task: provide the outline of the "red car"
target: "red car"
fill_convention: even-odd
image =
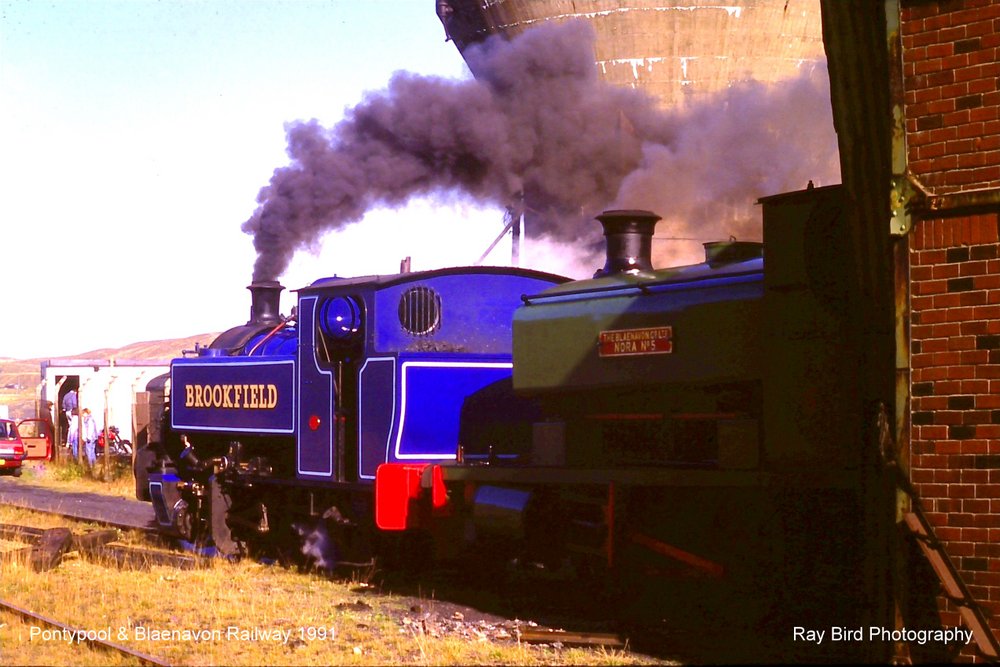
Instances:
[[[31,418],[18,421],[17,428],[22,442],[25,448],[26,460],[53,460],[53,429],[50,420],[46,419]]]
[[[21,439],[15,422],[8,419],[0,419],[0,473],[20,476],[22,463],[26,455],[25,447]]]

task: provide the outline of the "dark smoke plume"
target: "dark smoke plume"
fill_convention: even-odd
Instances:
[[[454,81],[397,72],[385,91],[370,94],[330,130],[313,121],[287,127],[290,165],[277,170],[258,198],[259,206],[242,230],[253,234],[258,257],[253,279],[274,279],[284,271],[295,250],[313,243],[321,234],[360,219],[371,207],[403,205],[413,196],[456,192],[483,203],[507,204],[522,188],[533,207],[547,209],[548,228],[536,231],[570,239],[575,232],[562,226],[590,216],[613,198],[623,177],[640,163],[641,143],[637,135],[618,131],[623,113],[642,136],[660,137],[654,103],[640,92],[603,85],[598,81],[592,48],[593,34],[584,22],[534,29],[513,42],[491,41],[475,54],[480,80]]]
[[[805,188],[811,179],[817,185],[840,183],[839,152],[833,122],[826,68],[818,68],[772,85],[747,80],[692,106],[670,113],[664,121],[676,130],[673,139],[667,143],[644,142],[642,164],[623,180],[613,207],[651,209],[664,217],[659,226],[666,237],[711,241],[733,237],[743,240],[762,240],[760,212],[753,207],[758,197]],[[654,247],[654,266],[666,266],[700,260],[700,244],[666,243]]]
[[[483,204],[508,205],[519,191],[531,209],[529,233],[569,241],[598,234],[593,216],[613,204],[625,208],[648,207],[665,216],[673,211],[698,212],[700,178],[714,179],[703,200],[708,205],[716,199],[745,203],[763,195],[802,187],[815,174],[802,172],[799,165],[781,165],[789,146],[818,128],[824,159],[837,155],[831,124],[821,125],[812,117],[808,127],[792,129],[768,115],[788,112],[789,101],[751,114],[742,105],[762,106],[768,91],[752,86],[731,94],[721,105],[703,105],[680,114],[660,111],[654,100],[640,91],[601,83],[594,64],[594,34],[586,22],[541,25],[508,42],[495,38],[467,55],[479,78],[462,82],[397,72],[384,91],[369,94],[330,130],[313,121],[292,124],[287,128],[290,165],[276,170],[269,185],[260,191],[257,210],[241,227],[253,236],[257,257],[253,280],[277,279],[297,249],[313,246],[324,233],[356,221],[375,206],[401,206],[414,196],[462,196]],[[828,93],[806,81],[803,85],[825,102],[829,119]],[[736,125],[763,122],[764,128],[737,130]],[[725,138],[726,146],[713,145],[713,130]],[[733,116],[729,124],[718,117]]]

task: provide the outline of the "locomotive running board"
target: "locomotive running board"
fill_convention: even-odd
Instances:
[[[920,548],[942,585],[944,595],[957,606],[964,623],[973,634],[978,649],[983,657],[992,661],[996,661],[1000,652],[1000,648],[995,637],[987,624],[979,604],[971,595],[941,544],[936,537],[932,527],[922,514],[919,505],[915,505],[916,511],[905,514],[904,521],[907,529],[915,538]]]

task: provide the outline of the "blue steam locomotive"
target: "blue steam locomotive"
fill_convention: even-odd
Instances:
[[[545,569],[682,581],[698,606],[717,589],[732,609],[743,599],[759,621],[777,607],[796,615],[797,625],[858,620],[863,569],[862,415],[853,394],[861,355],[848,332],[840,267],[846,244],[839,186],[764,197],[764,244],[732,241],[708,243],[703,264],[654,270],[649,257],[656,215],[645,211],[610,211],[600,216],[607,242],[607,263],[590,280],[572,281],[553,275],[513,268],[454,268],[386,276],[321,279],[299,290],[292,316],[278,315],[278,283],[251,284],[251,317],[190,357],[173,360],[170,374],[149,386],[153,420],[148,444],[136,456],[137,495],[152,502],[163,530],[226,555],[310,553],[320,566],[364,559],[390,536],[418,536],[436,558],[461,556],[473,548]],[[318,531],[332,551],[321,556],[309,551]]]

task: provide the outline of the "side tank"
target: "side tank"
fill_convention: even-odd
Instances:
[[[513,390],[521,397],[536,398],[546,418],[534,426],[533,460],[574,466],[673,465],[755,467],[761,418],[761,379],[764,361],[760,323],[763,316],[764,274],[761,244],[737,242],[706,244],[706,263],[654,271],[650,263],[650,242],[657,215],[643,211],[609,211],[599,216],[607,241],[607,262],[593,279],[560,285],[528,298],[515,314]]]
[[[641,211],[609,211],[600,216],[608,242],[608,261],[593,279],[568,283],[526,299],[526,305],[516,312],[514,326],[515,390],[532,393],[657,385],[665,383],[738,381],[759,377],[761,360],[759,326],[764,277],[761,243],[710,244],[708,260],[703,264],[653,271],[649,259],[649,245],[657,215]]]
[[[847,324],[842,267],[838,265],[847,239],[839,185],[800,191],[763,199],[765,244],[730,242],[706,244],[706,261],[696,265],[653,270],[648,261],[649,237],[657,216],[648,212],[610,211],[600,216],[608,242],[608,261],[593,279],[562,284],[532,296],[515,312],[513,393],[538,401],[543,417],[535,423],[531,459],[567,465],[691,465],[781,472],[819,467],[826,470],[848,470],[859,465],[859,448],[850,444],[858,431],[859,409],[852,396],[861,353]]]

